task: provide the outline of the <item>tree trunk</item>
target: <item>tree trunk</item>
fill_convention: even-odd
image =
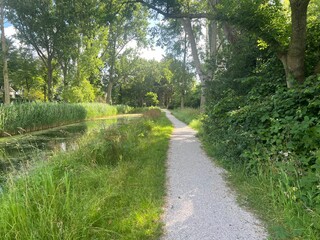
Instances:
[[[212,20],[209,21],[208,29],[208,33],[209,41],[208,40],[209,48],[209,57],[212,59],[216,58],[217,50],[217,35],[218,29],[217,22]]]
[[[182,80],[181,85],[182,83],[181,98],[181,109],[185,108],[184,107],[185,101],[185,91],[186,81],[187,69],[186,65],[187,57],[187,34],[185,33],[184,39],[184,43],[183,60],[183,73]]]
[[[230,44],[235,44],[237,41],[237,37],[236,33],[232,27],[227,23],[223,23],[223,29],[224,35],[225,35],[227,39]]]
[[[190,19],[183,18],[182,21],[184,29],[187,34],[189,42],[190,42],[192,55],[196,71],[200,79],[201,85],[201,95],[200,106],[202,109],[205,105],[205,94],[206,78],[207,78],[205,74],[200,61],[196,43]]]
[[[181,97],[181,106],[180,106],[182,110],[184,107],[184,102],[185,102],[184,98],[184,94],[182,94]]]
[[[292,80],[289,76],[289,72],[287,60],[287,54],[285,53],[281,53],[283,54],[278,54],[278,57],[282,63],[285,71],[286,78],[287,88],[292,88],[294,84]]]
[[[107,86],[106,99],[106,103],[111,105],[112,103],[112,96],[113,82],[114,81],[110,80]]]
[[[303,83],[305,78],[305,67],[304,63],[305,59],[306,41],[307,17],[307,10],[310,0],[290,0],[291,14],[292,27],[292,31],[291,38],[288,51],[286,58],[287,68],[286,76],[287,82],[288,87],[292,87],[294,83],[298,82],[299,83]]]
[[[47,100],[47,87],[46,83],[43,87],[44,99],[45,103]]]
[[[7,58],[7,54],[8,50],[6,45],[6,41],[4,27],[4,8],[3,3],[1,0],[0,13],[1,17],[0,15],[1,34],[2,49],[3,59],[3,70],[4,88],[4,104],[10,104],[10,89],[8,73]]]
[[[51,102],[53,99],[52,83],[53,81],[53,72],[52,59],[49,57],[47,61],[47,96],[49,101]]]
[[[61,64],[61,67],[63,75],[63,83],[64,87],[67,87],[68,85],[67,76],[68,78],[68,69],[67,64]]]

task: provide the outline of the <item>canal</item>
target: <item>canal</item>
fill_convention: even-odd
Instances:
[[[58,152],[73,150],[77,148],[78,146],[79,139],[86,134],[90,133],[92,131],[102,129],[114,124],[120,124],[131,119],[128,117],[120,117],[122,118],[99,119],[101,120],[87,121],[83,122],[42,131],[4,138],[0,138],[0,175],[2,175],[13,170],[18,170],[37,160],[45,160]]]

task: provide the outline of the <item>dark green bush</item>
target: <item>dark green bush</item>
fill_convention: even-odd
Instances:
[[[207,108],[207,116],[204,120],[204,137],[214,151],[216,156],[230,166],[240,165],[247,169],[247,174],[260,175],[258,174],[270,175],[288,202],[304,209],[312,221],[320,222],[320,123],[319,119],[320,107],[320,77],[313,76],[306,80],[303,86],[299,86],[295,89],[289,89],[279,86],[268,90],[270,94],[265,94],[265,84],[254,86],[246,95],[242,95],[233,90],[225,90],[222,98],[209,104]],[[320,227],[316,224],[310,227],[319,234]]]

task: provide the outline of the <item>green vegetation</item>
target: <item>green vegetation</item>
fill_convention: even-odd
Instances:
[[[44,129],[68,124],[88,119],[111,116],[121,113],[128,113],[131,109],[130,107],[122,105],[116,106],[111,106],[106,104],[98,103],[66,104],[68,103],[59,104],[57,103],[27,103],[23,104],[17,104],[6,106],[7,105],[0,106],[0,134],[15,134],[19,132],[26,132]]]
[[[200,109],[186,108],[182,108],[184,109],[178,108],[180,109],[175,109],[171,111],[172,113],[175,117],[189,125],[190,127],[198,131],[201,131],[202,124],[201,121],[201,114]]]
[[[156,110],[152,110],[153,112],[150,116],[130,123],[111,127],[92,134],[84,140],[78,150],[53,157],[50,161],[40,162],[27,173],[21,173],[17,176],[10,177],[2,190],[0,201],[0,234],[2,239],[156,239],[160,236],[162,226],[160,218],[164,202],[165,184],[165,164],[168,142],[172,128],[168,120]]]
[[[270,231],[276,239],[282,238],[289,239],[319,239],[320,233],[320,212],[319,189],[319,171],[320,167],[319,154],[319,95],[320,77],[310,77],[300,89],[289,89],[282,87],[270,88],[270,85],[258,85],[252,88],[245,96],[231,90],[217,102],[208,107],[207,116],[204,122],[204,136],[207,147],[218,160],[222,161],[223,165],[231,169],[237,179],[242,178],[246,181],[244,191],[250,195],[255,203],[265,215],[270,225]]]
[[[239,200],[257,211],[263,220],[267,222],[271,236],[275,239],[318,239],[320,233],[318,223],[320,222],[318,184],[319,178],[318,171],[319,167],[318,134],[317,127],[312,120],[318,113],[313,109],[318,108],[315,104],[319,95],[319,87],[313,89],[312,93],[308,91],[287,91],[284,98],[283,90],[273,97],[274,105],[270,107],[269,101],[246,106],[245,111],[230,111],[227,115],[225,111],[226,107],[218,108],[204,119],[204,129],[201,133],[201,137],[205,146],[206,151],[213,157],[225,168],[229,171],[228,178],[240,194]],[[188,109],[180,109],[172,112],[175,116],[186,123],[190,123],[199,118],[199,111]],[[281,117],[281,112],[292,112],[292,117]],[[308,117],[301,117],[301,111],[307,113]],[[255,120],[264,124],[254,125]],[[292,108],[292,104],[299,106],[295,109]],[[232,99],[223,102],[230,104]],[[309,140],[302,142],[300,138]],[[314,82],[317,79],[309,79]],[[278,105],[284,102],[288,104]],[[212,119],[216,120],[212,124]],[[225,124],[227,122],[234,124]]]
[[[4,19],[8,19],[18,32],[17,37],[23,44],[19,49],[8,39],[8,49],[1,49],[3,69],[8,58],[8,70],[0,74],[0,85],[13,86],[22,99],[44,101],[60,100],[68,103],[91,102],[95,101],[142,107],[158,104],[166,108],[200,107],[205,110],[202,121],[188,117],[198,113],[189,109],[174,111],[175,115],[197,129],[203,129],[203,140],[209,152],[234,174],[235,181],[246,194],[252,196],[249,201],[260,209],[270,225],[270,233],[274,239],[320,239],[320,202],[319,198],[320,130],[319,122],[320,104],[320,50],[319,46],[320,32],[320,1],[300,0],[272,1],[260,0],[180,1],[148,0],[138,1],[114,0],[93,1],[81,0],[41,1],[9,0],[0,5]],[[23,105],[0,107],[0,131],[9,133],[53,126],[83,119],[99,117],[120,112],[136,112],[124,106],[106,109],[100,105],[56,105],[44,104],[37,110],[37,104]],[[136,41],[138,47],[152,45],[148,38],[159,45],[166,46],[166,56],[160,61],[144,59],[137,55],[138,49],[130,49],[130,41]],[[147,33],[149,19],[159,20],[158,13],[164,16],[160,24],[153,24],[151,34]],[[195,71],[201,84],[196,84]],[[6,45],[4,36],[1,47]],[[205,27],[208,34],[202,34]],[[148,112],[145,116],[157,114]],[[6,88],[6,96],[11,92]],[[9,104],[8,96],[5,103]]]

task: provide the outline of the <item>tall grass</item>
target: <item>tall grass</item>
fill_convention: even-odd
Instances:
[[[184,122],[190,126],[192,128],[198,131],[202,130],[201,129],[201,117],[202,117],[200,109],[188,108],[182,108],[184,109],[179,108],[171,111],[174,116],[183,122]]]
[[[0,198],[0,233],[1,239],[130,239],[157,239],[161,234],[161,223],[160,218],[165,190],[165,162],[169,138],[172,128],[167,119],[163,115],[159,118],[144,118],[134,123],[121,125],[94,134],[86,140],[78,150],[73,152],[56,156],[52,161],[39,163],[30,173],[9,178]]]
[[[126,106],[112,106],[100,103],[83,103],[79,104],[55,103],[26,103],[24,104],[16,104],[8,106],[0,106],[0,134],[4,135],[6,134],[15,134],[20,132],[46,129],[46,128],[59,126],[84,120],[89,119],[111,116],[120,113],[125,113],[131,109]]]

